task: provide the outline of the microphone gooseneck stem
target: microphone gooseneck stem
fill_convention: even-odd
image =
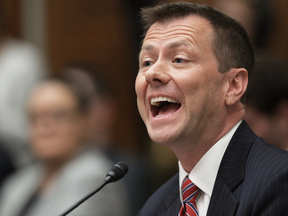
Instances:
[[[113,182],[115,182],[122,178],[128,171],[128,166],[123,162],[118,162],[117,164],[113,165],[107,174],[105,179],[103,183],[95,190],[87,195],[59,216],[65,216],[77,207],[82,203],[99,191],[107,184]]]
[[[105,178],[105,181],[95,190],[84,197],[79,201],[71,207],[65,211],[65,212],[58,216],[65,216],[81,204],[86,200],[92,196],[100,190],[107,184],[111,182],[108,179],[108,182]]]

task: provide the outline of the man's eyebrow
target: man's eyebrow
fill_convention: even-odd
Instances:
[[[191,44],[190,44],[186,41],[178,41],[176,42],[171,42],[173,43],[169,44],[169,48],[172,49],[174,49],[184,45],[187,46],[191,46]]]
[[[191,47],[192,45],[188,42],[184,40],[182,40],[180,41],[173,42],[167,46],[169,47],[167,48],[171,49],[175,49],[181,46],[186,46]],[[143,51],[148,51],[148,52],[153,50],[156,48],[153,45],[149,44],[144,44],[142,47],[140,52],[139,53],[139,57]]]
[[[141,49],[142,52],[142,50],[149,51],[150,51],[154,49],[154,47],[150,44],[145,44],[147,45],[143,45]]]
[[[138,58],[140,58],[144,50],[145,53],[145,51],[148,52],[152,51],[154,48],[154,46],[150,44],[147,44],[143,45],[139,53]]]

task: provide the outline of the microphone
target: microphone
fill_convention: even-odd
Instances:
[[[122,162],[118,162],[118,163],[112,166],[107,174],[105,179],[104,181],[108,182],[106,183],[115,182],[119,180],[124,177],[124,176],[128,171],[128,167],[126,163]]]
[[[117,181],[124,177],[124,176],[128,171],[128,167],[126,163],[122,162],[118,162],[118,163],[112,166],[108,172],[104,181],[98,188],[84,197],[79,201],[59,216],[65,216],[81,204],[85,201],[103,188],[106,184]]]

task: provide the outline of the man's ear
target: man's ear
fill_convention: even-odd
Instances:
[[[227,73],[228,79],[228,84],[229,86],[226,93],[226,101],[225,99],[226,105],[232,105],[239,101],[245,92],[247,88],[248,82],[248,73],[246,69],[242,68],[233,68]]]

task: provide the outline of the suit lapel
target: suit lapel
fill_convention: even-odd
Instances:
[[[178,174],[174,177],[172,185],[168,193],[167,193],[163,202],[164,212],[163,210],[161,216],[174,215],[172,216],[178,215],[181,205],[179,194],[179,176]]]
[[[237,209],[239,203],[237,198],[233,195],[233,191],[239,186],[244,179],[245,175],[245,166],[247,157],[253,141],[254,141],[257,137],[249,127],[245,121],[243,121],[233,136],[229,144],[221,162],[215,183],[212,194],[208,211],[207,216],[221,215],[222,216],[234,216]]]
[[[222,178],[218,175],[216,179],[216,180],[209,206],[207,214],[207,216],[234,216],[237,209],[239,203],[237,199],[231,192]]]
[[[167,210],[166,212],[162,212],[164,213],[160,215],[162,216],[172,215],[174,216],[178,215],[179,212],[181,207],[181,203],[180,201],[179,194],[178,192],[178,196],[171,202],[169,206],[166,205]],[[168,203],[169,202],[165,203],[168,204]]]

